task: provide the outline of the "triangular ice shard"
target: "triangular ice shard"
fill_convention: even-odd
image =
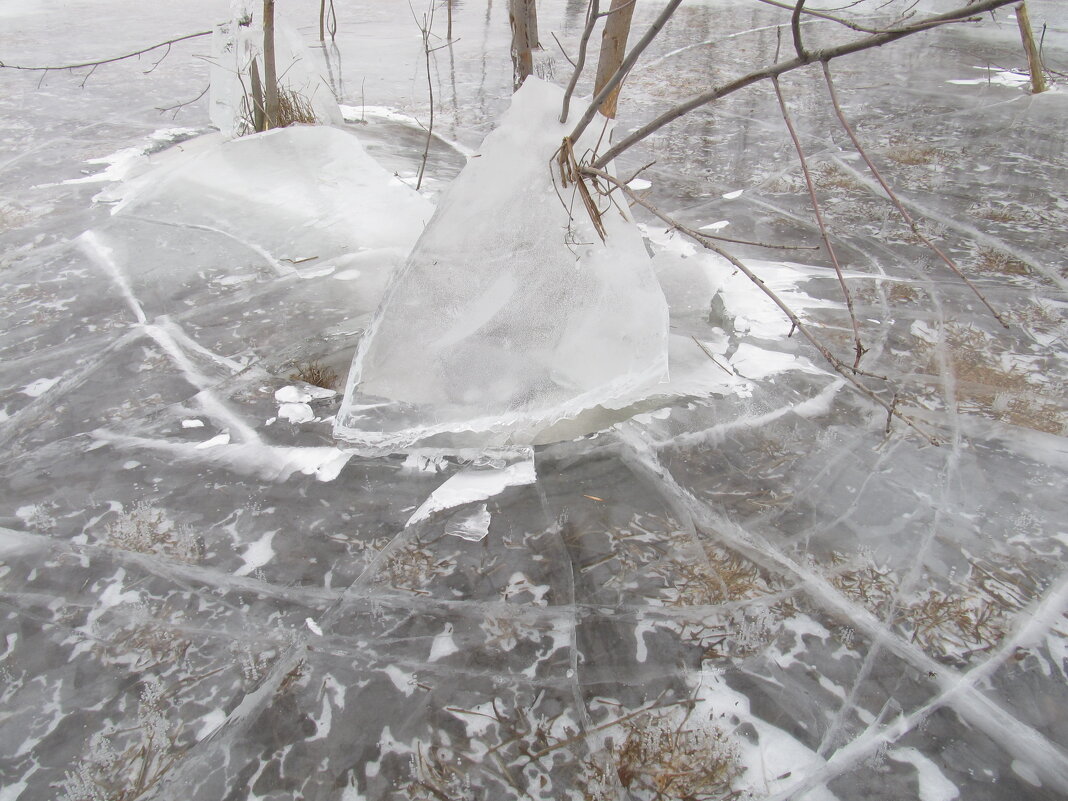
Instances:
[[[560,188],[550,161],[567,130],[557,122],[562,94],[557,87],[529,78],[494,132],[487,137],[482,148],[443,195],[435,213],[405,265],[398,270],[355,357],[335,429],[335,436],[368,453],[398,451],[416,446],[455,449],[525,446],[553,423],[599,405],[620,406],[647,393],[667,376],[668,310],[638,229],[616,207],[604,214],[608,242],[602,244],[572,189]],[[592,147],[593,139],[574,148]]]

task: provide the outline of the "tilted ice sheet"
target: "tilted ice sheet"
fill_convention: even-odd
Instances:
[[[557,122],[562,90],[532,78],[518,92],[499,126],[441,199],[437,211],[403,269],[398,272],[353,363],[344,402],[335,425],[335,436],[360,448],[394,452],[420,443],[450,446],[504,446],[529,444],[541,429],[596,405],[642,395],[667,377],[667,308],[638,229],[607,202],[604,217],[608,240],[601,244],[572,188],[559,186],[549,163],[567,130]]]

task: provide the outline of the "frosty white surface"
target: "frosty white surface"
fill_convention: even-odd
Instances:
[[[494,447],[529,444],[544,427],[597,405],[618,404],[646,393],[667,377],[667,307],[637,227],[606,202],[607,243],[601,243],[585,213],[572,197],[574,189],[557,186],[547,165],[567,131],[558,123],[561,89],[537,80],[528,80],[480,151],[440,199],[438,208],[404,267],[396,274],[354,361],[334,435],[356,447],[393,452],[417,444]]]

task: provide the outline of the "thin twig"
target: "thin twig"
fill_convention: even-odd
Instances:
[[[1019,0],[982,0],[971,5],[841,45],[807,52],[805,58],[796,57],[786,61],[779,62],[703,92],[676,106],[630,134],[591,163],[594,168],[601,169],[623,152],[669,123],[691,111],[763,80],[772,78],[819,61],[827,61],[883,45],[940,25],[961,21],[980,21],[981,17],[975,15],[1010,4]]]
[[[792,121],[777,77],[773,77],[771,81],[782,112],[783,117],[799,158],[813,210],[821,236],[830,258],[844,296],[854,335],[855,357],[853,368],[858,367],[865,350],[861,341],[858,321],[854,310],[852,296],[847,285],[838,259],[823,218],[818,201],[814,184],[800,140]]]
[[[135,57],[163,47],[168,47],[175,43],[212,34],[212,31],[204,31],[173,38],[133,52],[118,56],[99,60],[64,65],[32,66],[6,64],[0,61],[0,68],[28,71],[55,71],[88,67],[94,67]]]
[[[190,100],[181,102],[168,107],[157,107],[156,110],[161,114],[171,111],[175,111],[172,119],[176,118],[177,114],[184,108],[198,101],[207,94],[210,88],[210,83],[194,98]]]
[[[429,110],[429,121],[427,129],[427,136],[417,179],[416,190],[420,189],[425,172],[433,133],[434,117],[434,97],[430,58],[431,54],[430,39],[434,13],[434,5],[431,1],[429,12],[423,15],[421,25],[416,17],[416,21],[421,31],[425,57],[425,63],[430,105]],[[409,5],[414,19],[415,13],[409,1]]]
[[[911,16],[911,12],[907,12],[889,26],[882,28],[875,28],[864,26],[852,21],[821,11],[803,8],[801,13],[805,15],[833,22],[859,32],[873,34],[882,33],[900,24]],[[777,0],[756,0],[761,3],[790,11],[796,9],[795,5]]]
[[[675,220],[644,199],[609,173],[592,167],[581,167],[580,171],[586,175],[604,180],[616,187],[674,229],[690,237],[703,246],[727,260],[753,283],[779,308],[790,321],[793,327],[807,339],[833,368],[840,375],[859,392],[885,409],[893,416],[905,423],[931,444],[938,446],[940,442],[915,422],[858,380],[855,375],[860,371],[855,370],[832,353],[785,302],[766,283],[741,261],[715,244],[707,237]]]
[[[990,303],[979,289],[962,271],[956,263],[922,232],[920,228],[883,177],[861,144],[852,127],[846,118],[840,104],[828,65],[825,61],[822,66],[830,97],[838,120],[849,137],[854,147],[889,198],[915,235],[930,248],[947,266],[955,274],[965,283],[1005,329],[1009,327],[1007,322]]]
[[[576,63],[568,54],[566,50],[558,38],[554,31],[550,31],[551,35],[556,43],[562,55],[571,65],[574,69],[576,67]]]
[[[709,349],[695,336],[691,335],[692,339],[711,361],[725,371],[729,375],[733,376],[734,373],[718,361]]]

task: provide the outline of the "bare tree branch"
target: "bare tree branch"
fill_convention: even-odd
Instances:
[[[172,119],[176,118],[179,112],[184,108],[198,101],[207,94],[210,88],[210,83],[193,99],[186,101],[182,101],[167,107],[157,107],[156,110],[161,114],[171,111],[174,112]]]
[[[169,48],[172,44],[191,39],[211,35],[213,31],[204,31],[173,38],[139,50],[118,56],[99,60],[61,65],[33,66],[7,64],[0,61],[0,68],[28,71],[56,71],[89,67],[94,67],[136,57],[163,47]]]
[[[940,445],[939,441],[912,419],[898,410],[896,398],[888,402],[856,378],[858,372],[833,354],[778,294],[774,291],[744,263],[712,242],[710,238],[682,224],[657,208],[606,171],[590,167],[579,167],[580,173],[601,180],[618,189],[670,226],[727,260],[764,293],[783,313],[790,321],[794,329],[800,332],[817,350],[838,374],[862,394],[886,410],[890,416],[901,420],[933,445]]]
[[[621,82],[631,69],[647,46],[657,35],[683,0],[670,0],[643,37],[635,45],[616,72],[596,95],[570,136],[571,141],[576,142],[601,107],[604,101]]]
[[[569,112],[570,101],[585,65],[589,40],[599,17],[599,0],[590,0],[587,12],[586,24],[582,35],[576,64],[570,81],[565,91],[560,118],[560,123],[565,123]]]
[[[823,62],[883,45],[914,34],[948,23],[969,20],[978,21],[982,18],[976,15],[1010,4],[1019,0],[981,0],[965,7],[838,46],[808,51],[804,58],[798,57],[763,68],[695,96],[661,115],[633,132],[593,161],[591,166],[601,169],[613,159],[632,146],[674,120],[699,107],[715,101],[760,81],[769,79],[816,62]]]
[[[882,28],[875,28],[864,26],[852,21],[821,11],[804,8],[800,11],[804,15],[833,22],[859,32],[873,34],[881,33],[900,24],[906,17],[900,17],[893,25]],[[797,6],[778,0],[756,0],[762,3],[789,11],[793,11]]]
[[[998,321],[1005,327],[1009,327],[1006,321],[990,303],[979,289],[961,270],[957,264],[923,233],[916,222],[908,212],[883,177],[863,147],[841,109],[836,90],[827,63],[823,62],[823,70],[832,103],[838,120],[849,137],[854,147],[889,198],[915,235],[925,244],[967,285]]]
[[[801,14],[804,6],[805,0],[797,0],[797,1],[791,16],[791,28],[796,55],[801,59],[805,58],[806,52],[803,46],[800,25]]]
[[[853,367],[857,368],[866,349],[862,345],[857,318],[854,310],[852,296],[846,284],[842,270],[823,218],[818,201],[815,188],[803,149],[790,115],[777,77],[773,77],[771,80],[788,130],[799,158],[814,214],[820,233],[836,274],[845,299],[854,335],[855,359]]]

